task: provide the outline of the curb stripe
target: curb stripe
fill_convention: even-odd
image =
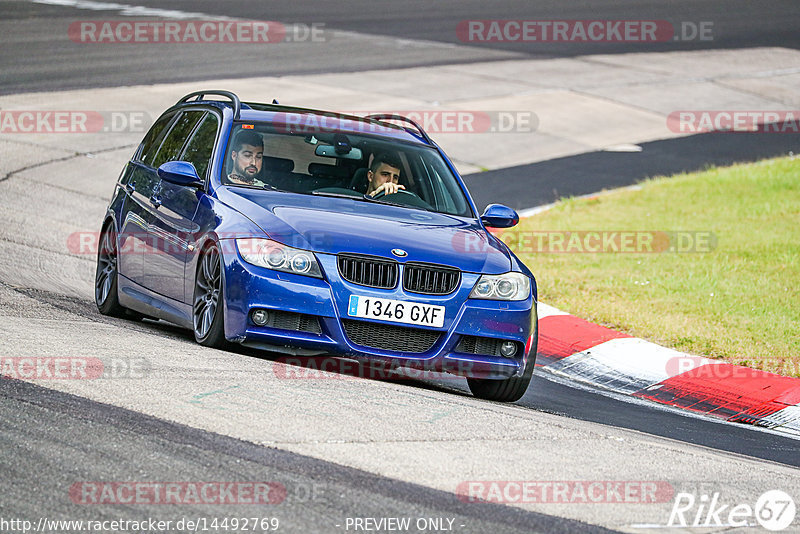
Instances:
[[[539,320],[539,333],[537,365],[545,366],[551,363],[576,354],[612,339],[630,337],[629,335],[600,326],[568,314],[547,316]]]
[[[539,336],[537,366],[555,374],[600,388],[707,415],[733,422],[765,427],[800,438],[800,379],[780,375],[679,352],[578,318],[540,303]]]
[[[800,403],[800,380],[762,371],[724,363],[715,365],[704,365],[663,381],[658,389],[636,393],[635,396],[648,399],[697,412],[721,417],[731,421],[753,424],[759,424],[764,418],[790,406]]]
[[[765,417],[761,420],[760,424],[767,427],[781,432],[795,435],[800,437],[800,406],[790,406],[780,411]]]
[[[666,380],[678,373],[669,370],[679,367],[675,362],[685,356],[680,352],[654,344],[638,338],[624,337],[610,340],[574,355],[555,361],[546,366],[549,370],[576,380],[591,384],[624,394],[633,394]],[[703,365],[714,365],[719,362],[702,358],[693,358],[684,363],[682,369],[690,369]]]

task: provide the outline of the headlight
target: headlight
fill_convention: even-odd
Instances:
[[[280,271],[322,278],[322,273],[315,257],[312,252],[290,247],[269,239],[260,238],[235,239],[239,253],[246,262],[258,266]]]
[[[469,298],[493,300],[501,300],[514,301],[525,300],[530,294],[531,289],[530,278],[521,273],[515,272],[511,272],[499,275],[482,275],[474,287]]]

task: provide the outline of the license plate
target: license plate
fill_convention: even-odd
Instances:
[[[378,298],[351,295],[349,300],[348,315],[353,317],[377,319],[399,323],[437,327],[443,327],[445,315],[445,307],[441,306]]]

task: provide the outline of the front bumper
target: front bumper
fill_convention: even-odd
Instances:
[[[468,299],[469,293],[480,275],[463,272],[460,288],[450,295],[440,296],[405,293],[401,286],[392,290],[376,289],[352,284],[339,277],[335,255],[316,254],[325,277],[321,279],[270,270],[245,263],[237,253],[223,255],[225,273],[225,333],[228,340],[248,346],[296,355],[316,355],[327,354],[362,359],[383,364],[442,372],[468,377],[498,379],[521,375],[527,361],[536,355],[530,353],[532,326],[537,317],[533,297],[523,301],[509,302]],[[421,327],[376,320],[348,318],[347,303],[351,294],[445,306],[445,322],[442,328]],[[487,340],[514,341],[519,348],[513,357],[477,353],[469,336]],[[268,310],[274,315],[289,319],[276,326],[257,326],[251,321],[250,312],[256,308]],[[404,336],[420,336],[433,341],[425,350],[413,352],[397,348]],[[360,331],[375,332],[375,338],[394,338],[391,348],[382,347],[380,342],[365,341],[362,335],[359,343],[353,340],[353,320]]]

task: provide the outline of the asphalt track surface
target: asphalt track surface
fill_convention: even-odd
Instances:
[[[250,20],[270,20],[287,24],[322,25],[325,42],[288,42],[266,45],[190,45],[154,44],[139,48],[122,44],[100,46],[69,41],[67,29],[75,21],[135,20],[112,8],[93,10],[57,5],[37,4],[22,0],[0,1],[0,32],[3,36],[3,53],[0,57],[0,94],[79,88],[196,80],[218,77],[247,77],[309,73],[340,72],[522,58],[570,57],[583,55],[770,46],[800,48],[800,13],[794,0],[691,0],[659,1],[610,0],[565,2],[558,0],[486,2],[481,0],[401,1],[387,3],[365,0],[318,4],[307,2],[216,0],[118,2],[127,5],[145,6],[201,13],[205,19],[220,16]],[[549,20],[665,20],[677,28],[683,23],[712,23],[711,40],[670,41],[653,43],[629,42],[588,43],[582,42],[463,42],[455,31],[460,21],[497,19]],[[156,17],[143,16],[138,19],[151,20]]]
[[[798,153],[800,149],[800,133],[775,133],[715,132],[642,143],[640,152],[597,151],[525,165],[466,175],[464,179],[479,209],[483,210],[488,203],[501,203],[518,210],[551,203],[561,198],[591,194],[602,190],[632,185],[652,177],[698,171],[713,166],[723,166]]]
[[[65,481],[77,475],[84,481],[130,480],[131,473],[137,473],[137,480],[182,480],[217,481],[240,480],[283,481],[273,505],[259,506],[258,517],[274,517],[280,521],[280,532],[320,532],[342,530],[347,517],[383,517],[396,512],[403,516],[452,518],[456,527],[469,525],[470,531],[506,533],[533,532],[563,534],[612,531],[569,520],[488,503],[464,503],[450,494],[272,448],[268,448],[158,419],[15,380],[0,380],[0,409],[3,480],[0,486],[6,496],[5,513],[33,518],[67,512],[64,517],[85,517],[85,513],[77,503],[65,502]],[[119,504],[97,506],[92,511],[92,520],[139,519],[148,515],[162,521],[208,516],[208,506],[183,506],[177,511],[154,505],[132,507]],[[252,507],[243,504],[214,506],[218,517],[253,517]],[[61,504],[43,508],[42,502]]]
[[[627,398],[620,399],[600,394],[595,390],[578,387],[562,379],[556,379],[538,370],[526,395],[515,404],[537,411],[635,431],[791,466],[800,467],[800,448],[797,440],[776,434],[767,435],[746,425],[719,422],[701,417],[688,416],[683,412],[644,402],[634,402]],[[45,291],[16,288],[15,291],[47,307],[51,306],[70,316],[88,318],[149,331],[158,335],[193,343],[192,333],[160,321],[145,321],[140,323],[98,316],[93,302]],[[402,378],[393,380],[386,377],[386,381],[401,384],[406,387],[446,392],[458,396],[471,396],[464,381],[421,380]],[[284,357],[242,347],[229,348],[243,358],[276,359],[281,362]],[[308,369],[320,368],[312,358],[306,362]],[[375,376],[359,367],[358,377]],[[71,396],[73,403],[79,403],[80,397]],[[127,418],[135,417],[134,412],[129,412]],[[0,379],[0,387],[7,382]]]
[[[37,517],[45,512],[70,515],[76,508],[64,498],[64,487],[72,480],[136,480],[159,479],[227,480],[238,477],[289,480],[287,501],[279,516],[290,532],[333,531],[331,521],[348,516],[452,516],[469,523],[478,532],[604,532],[602,528],[505,506],[461,504],[452,494],[354,469],[302,455],[258,445],[18,381],[0,380],[1,457],[0,506],[4,514]],[[72,20],[113,18],[70,8],[4,1],[0,6],[0,25],[15,26],[1,60],[0,93],[208,78],[210,71],[252,77],[254,61],[259,73],[322,72],[453,62],[447,48],[421,55],[386,59],[385,49],[359,56],[359,64],[336,54],[314,56],[298,50],[302,63],[290,51],[270,57],[244,55],[237,63],[223,54],[208,63],[185,60],[193,51],[177,52],[166,68],[158,57],[132,57],[132,51],[53,47],[60,34],[51,30]],[[631,3],[538,3],[534,11],[528,2],[509,2],[502,11],[484,2],[449,2],[402,4],[391,12],[372,2],[347,2],[329,11],[316,9],[312,17],[301,3],[224,3],[224,15],[253,19],[266,18],[288,22],[323,22],[333,28],[365,32],[378,27],[380,34],[454,44],[454,36],[440,30],[468,18],[664,18],[672,20],[715,20],[726,36],[703,46],[738,47],[769,45],[798,46],[798,15],[794,2],[745,3],[717,2]],[[582,194],[639,181],[648,176],[780,154],[797,147],[797,136],[784,134],[759,144],[745,134],[714,134],[645,144],[641,153],[593,153],[473,176],[467,180],[480,204],[489,187],[517,208],[527,207],[572,194]],[[685,415],[646,404],[632,403],[569,386],[537,373],[529,392],[517,405],[533,411],[630,430],[732,454],[792,466],[800,466],[800,451],[796,440]],[[555,45],[534,50],[506,46],[471,45],[460,61],[481,61],[491,57],[556,56],[630,51],[624,47],[610,45],[602,49]],[[98,319],[92,301],[30,289],[14,287],[15,291],[67,314]],[[121,506],[92,508],[92,519],[140,517],[151,510]],[[455,398],[467,394],[465,388],[448,383],[402,381],[411,391],[446,391]],[[164,324],[144,322],[135,328],[191,344],[190,335]],[[191,10],[212,14],[222,12],[219,2],[192,2]],[[543,196],[529,196],[518,206],[513,201],[522,189],[547,191]],[[316,500],[299,497],[316,483],[326,489]],[[140,2],[164,8],[188,9],[187,2]],[[181,508],[181,515],[208,515],[208,509]],[[664,42],[658,50],[699,46]],[[165,520],[176,511],[159,508],[152,513]],[[586,181],[588,173],[603,168],[599,182]],[[248,510],[218,508],[215,515],[231,515]],[[118,66],[138,64],[135,76]],[[130,326],[123,321],[111,321],[121,329]],[[242,350],[241,358],[260,357]],[[528,178],[539,187],[522,186]],[[520,185],[497,190],[498,184]]]

